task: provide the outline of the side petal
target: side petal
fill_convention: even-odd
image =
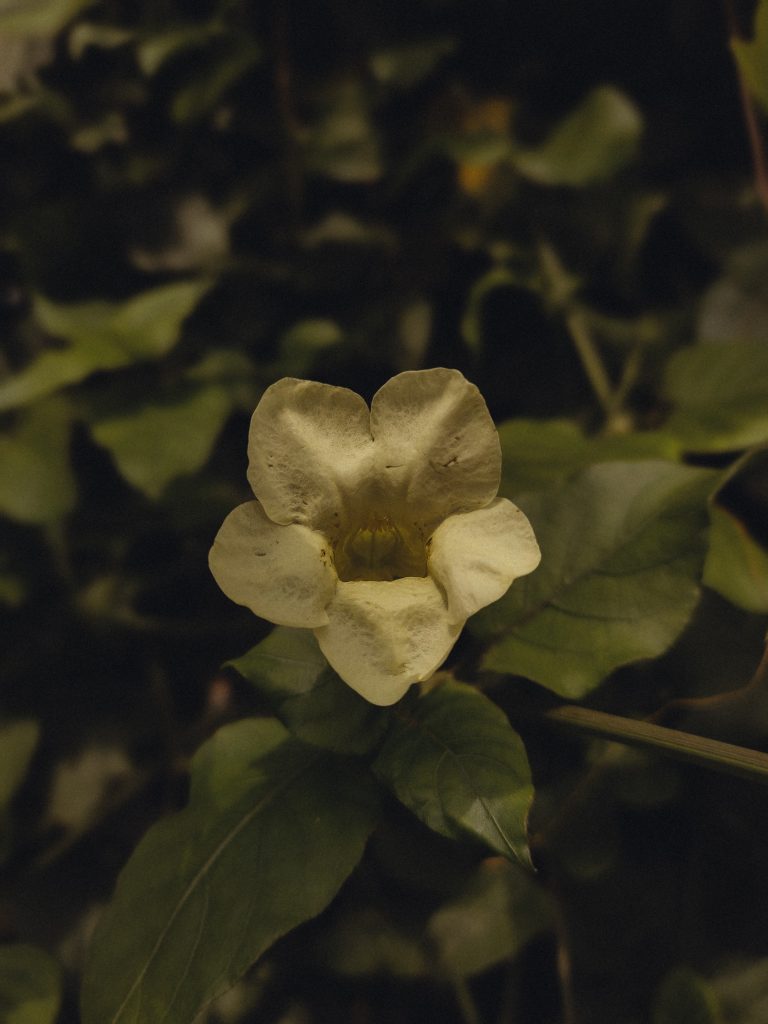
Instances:
[[[371,703],[383,706],[392,704],[401,698],[412,683],[426,679],[441,665],[458,637],[461,626],[450,623],[444,600],[432,579],[409,577],[394,581],[364,581],[340,582],[328,611],[329,624],[314,631],[321,649],[330,664],[346,683]]]
[[[286,377],[267,388],[252,416],[248,445],[249,461],[248,478],[254,492],[270,519],[280,524],[299,523],[333,536],[337,531],[336,522],[342,519],[361,482],[370,476],[373,448],[368,407],[361,397],[348,389]]]
[[[479,609],[499,599],[515,579],[534,570],[540,562],[540,551],[530,524],[523,512],[507,499],[496,499],[488,507],[448,517],[435,531],[428,545],[428,572],[445,591],[451,619],[462,623]]]
[[[374,396],[371,409],[371,430],[375,442],[377,471],[404,506],[404,511],[419,520],[419,525],[429,529],[448,515],[481,507],[488,504],[497,494],[501,469],[500,443],[496,429],[480,392],[456,370],[437,368],[421,371],[407,371],[392,378]]]
[[[258,502],[252,501],[239,506],[228,515],[217,534],[209,555],[209,567],[220,588],[232,600],[247,607],[257,615],[279,625],[313,628],[329,622],[326,609],[334,594],[337,578],[332,565],[328,542],[319,534],[301,525],[277,525],[268,519]]]

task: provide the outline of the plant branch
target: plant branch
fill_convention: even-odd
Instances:
[[[547,712],[544,717],[556,724],[581,731],[593,736],[614,740],[629,745],[652,749],[676,759],[700,765],[722,773],[768,784],[768,754],[759,751],[661,726],[642,720],[631,719],[574,705],[565,705]]]
[[[761,129],[759,115],[754,99],[737,58],[733,55],[739,87],[740,100],[749,143],[753,167],[755,188],[758,198],[764,208],[768,213],[768,161]],[[732,41],[742,37],[732,0],[724,0],[724,4],[729,37]]]

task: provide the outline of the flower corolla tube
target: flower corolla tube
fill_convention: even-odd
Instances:
[[[390,379],[375,395],[369,408],[360,396],[348,389],[286,377],[266,389],[253,415],[250,428],[248,478],[256,498],[234,509],[225,520],[210,551],[210,569],[226,596],[275,624],[312,629],[328,662],[348,685],[376,705],[390,705],[400,699],[412,683],[428,679],[445,659],[469,616],[501,597],[516,578],[533,571],[541,554],[527,518],[511,501],[497,497],[501,468],[499,436],[480,392],[456,370],[439,368],[404,372]]]

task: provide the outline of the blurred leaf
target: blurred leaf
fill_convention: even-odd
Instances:
[[[125,752],[119,747],[96,743],[88,746],[73,757],[60,762],[55,766],[45,817],[46,823],[75,831],[83,831],[97,815],[107,796],[124,787],[132,776],[133,766]]]
[[[302,377],[306,375],[315,357],[325,349],[340,343],[344,337],[342,330],[336,322],[328,319],[314,318],[300,321],[293,325],[282,337],[279,344],[279,371],[281,375]]]
[[[148,76],[154,75],[167,60],[176,54],[185,50],[203,47],[213,38],[225,30],[215,22],[203,25],[193,24],[183,24],[146,37],[137,45],[137,59],[142,72]]]
[[[705,501],[714,484],[714,473],[658,461],[602,463],[589,468],[557,491],[519,497],[519,503],[531,521],[542,551],[542,563],[533,574],[515,582],[505,597],[470,620],[470,628],[481,637],[504,637],[489,649],[482,664],[489,670],[526,676],[572,700],[585,696],[618,666],[663,653],[683,630],[698,600],[700,572],[704,557]]]
[[[502,961],[514,958],[531,939],[552,927],[553,909],[548,892],[534,881],[529,874],[517,865],[501,859],[494,858],[484,861],[464,892],[456,899],[444,905],[433,914],[427,926],[427,934],[436,947],[438,962],[442,970],[453,976],[468,977],[482,972]]]
[[[652,1024],[711,1024],[724,1024],[724,1019],[721,1013],[715,992],[707,980],[688,967],[679,967],[670,972],[663,981],[657,993],[653,1009]]]
[[[768,111],[768,0],[759,0],[755,11],[754,34],[752,41],[747,41],[731,37],[731,46],[739,67],[751,90],[758,99],[766,111]]]
[[[559,123],[546,141],[536,148],[518,150],[511,155],[512,163],[521,174],[539,184],[548,185],[583,186],[609,178],[631,160],[636,153],[643,128],[642,117],[635,105],[622,93],[612,86],[600,86],[591,91],[578,107]]]
[[[735,479],[746,476],[751,471],[764,475],[768,457],[768,451],[764,449],[746,455],[733,466],[722,486],[712,497],[710,504],[711,527],[709,544],[703,579],[706,584],[737,606],[756,613],[768,613],[768,550],[753,537],[748,527],[734,511],[723,504],[719,499],[725,487]]]
[[[477,351],[483,346],[482,323],[485,302],[490,294],[500,288],[518,289],[525,284],[524,277],[505,266],[496,266],[481,276],[473,285],[470,291],[464,315],[461,324],[462,337],[470,350]]]
[[[516,858],[527,865],[530,861],[526,833],[526,820],[533,793],[529,766],[524,746],[501,710],[480,692],[457,682],[445,682],[418,701],[411,713],[398,715],[375,763],[376,772],[407,807],[436,832],[454,839],[468,832],[508,858]]]
[[[135,32],[131,29],[125,28],[115,25],[102,24],[94,22],[82,22],[73,26],[69,34],[68,41],[69,53],[74,60],[80,60],[88,48],[93,47],[105,49],[114,49],[132,42],[135,38]]]
[[[103,414],[91,421],[91,431],[95,440],[109,450],[122,476],[135,487],[155,500],[175,478],[198,471],[207,462],[217,438],[231,410],[232,400],[228,390],[217,384],[179,387],[172,395]]]
[[[38,743],[40,730],[38,722],[31,720],[18,720],[0,723],[0,814],[6,811],[16,791],[23,781]]]
[[[737,247],[727,258],[724,274],[706,290],[699,307],[696,336],[699,343],[714,344],[754,342],[768,344],[768,243],[761,241]]]
[[[356,765],[291,740],[277,721],[250,719],[221,728],[194,756],[189,807],[151,827],[120,876],[115,896],[100,921],[92,946],[83,989],[83,1024],[128,1024],[190,1024],[202,1006],[229,988],[278,937],[325,909],[358,861],[375,820],[376,800],[371,781]]]
[[[209,279],[167,284],[142,293],[124,302],[112,303],[99,300],[69,305],[57,304],[41,296],[35,297],[34,316],[41,327],[51,335],[68,343],[66,347],[47,350],[19,373],[0,382],[0,411],[19,406],[64,387],[81,381],[97,370],[115,369],[137,361],[160,358],[169,352],[179,339],[182,323],[213,284]]]
[[[95,0],[0,0],[0,32],[55,35],[81,10],[95,3]]]
[[[348,80],[335,87],[325,99],[325,108],[307,141],[306,152],[306,162],[310,170],[338,181],[350,183],[369,183],[380,179],[382,171],[378,140],[372,124],[368,103],[362,86],[356,80]]]
[[[222,99],[227,90],[248,72],[262,58],[262,49],[256,41],[247,35],[242,35],[231,39],[224,53],[216,56],[208,66],[199,69],[190,83],[176,93],[171,106],[172,118],[178,122],[185,123],[207,116]]]
[[[403,89],[410,89],[427,77],[445,56],[453,52],[457,45],[456,40],[447,36],[439,36],[433,39],[381,50],[372,55],[370,62],[371,71],[376,78],[387,85]]]
[[[0,558],[0,603],[12,608],[14,608],[22,604],[27,594],[27,588],[23,579],[17,574],[5,568],[5,559]]]
[[[706,451],[727,451],[745,447],[768,440],[768,345],[759,341],[728,344],[701,344],[688,347],[676,353],[667,365],[664,382],[665,393],[673,404],[673,410],[665,426],[666,431],[675,434],[689,450]]]
[[[578,471],[598,462],[639,460],[655,458],[674,460],[681,455],[681,447],[674,437],[662,431],[637,432],[624,434],[586,436],[576,422],[567,419],[539,420],[514,419],[501,424],[499,428],[503,459],[501,494],[509,498],[528,490],[537,490],[559,485]]]
[[[0,945],[0,1018],[4,1024],[53,1024],[57,1018],[61,1001],[61,971],[55,960],[42,950],[32,945]]]
[[[359,754],[368,752],[381,738],[389,720],[387,712],[370,704],[347,686],[328,665],[311,631],[279,626],[264,640],[246,654],[227,663],[252,684],[268,701],[274,712],[294,735],[305,742],[340,753]]]
[[[77,497],[76,485],[70,462],[70,436],[72,415],[68,405],[60,399],[53,399],[45,402],[38,403],[19,414],[19,422],[10,436],[0,436],[0,513],[22,522],[38,524],[51,522],[62,517],[74,508]]]

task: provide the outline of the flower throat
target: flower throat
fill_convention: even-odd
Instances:
[[[409,530],[394,524],[389,516],[371,513],[363,522],[342,535],[334,547],[335,566],[339,577],[342,581],[390,581],[406,577],[422,577],[427,576],[426,549],[420,533],[415,527]]]

